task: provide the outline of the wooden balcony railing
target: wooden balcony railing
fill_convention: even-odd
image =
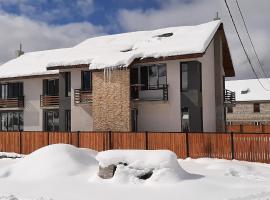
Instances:
[[[24,106],[24,97],[22,96],[23,97],[10,98],[4,99],[0,99],[0,108],[23,108]]]
[[[59,106],[59,96],[53,96],[41,95],[40,98],[40,106],[43,107],[54,107]]]
[[[166,84],[154,85],[150,85],[146,86],[142,84],[134,84],[132,85],[131,86],[131,99],[137,101],[168,101],[168,85]],[[151,91],[161,91],[159,95],[155,94],[151,94]],[[141,96],[142,92],[146,93],[145,94],[145,96]]]
[[[80,89],[75,89],[74,92],[74,99],[75,105],[84,104],[91,104],[93,101],[92,91],[84,91]]]
[[[234,106],[236,102],[235,94],[236,93],[229,90],[225,89],[224,94],[224,102],[225,106]]]

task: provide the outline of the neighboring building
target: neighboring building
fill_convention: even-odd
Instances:
[[[234,70],[222,23],[218,21],[215,21],[196,26],[177,27],[161,29],[153,31],[145,31],[98,37],[89,39],[72,48],[27,53],[0,66],[1,96],[0,104],[1,130],[12,130],[39,131],[43,130],[54,131],[103,131],[107,130],[120,131],[224,131],[225,127],[224,98],[224,77],[234,76]]]
[[[249,79],[247,80],[242,80],[226,81],[226,88],[230,90],[235,92],[236,100],[235,107],[227,107],[227,124],[233,124],[237,125],[242,124],[252,124],[256,125],[265,124],[270,124],[270,91],[265,90],[261,85],[257,79]],[[270,86],[270,79],[259,79],[266,87]]]

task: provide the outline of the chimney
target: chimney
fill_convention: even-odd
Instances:
[[[216,17],[213,19],[214,21],[222,19],[219,17],[219,13],[217,11],[216,13]]]
[[[20,44],[20,49],[15,51],[16,58],[17,57],[19,57],[24,54],[24,51],[22,51],[22,44]]]

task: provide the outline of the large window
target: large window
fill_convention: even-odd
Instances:
[[[70,97],[71,95],[71,73],[69,72],[65,72],[65,95],[66,97]]]
[[[149,65],[140,67],[140,78],[142,86],[142,90],[160,89],[164,88],[162,87],[167,84],[167,74],[166,65],[164,64],[152,64],[154,65]]]
[[[59,131],[59,111],[57,110],[45,110],[44,115],[45,115],[44,118],[44,127],[45,131]]]
[[[0,84],[0,95],[1,93],[0,98],[2,99],[15,98],[22,97],[23,95],[23,83],[19,82],[15,82],[17,83],[8,83]]]
[[[82,84],[82,88],[80,88],[84,91],[91,91],[92,89],[92,72],[90,71],[82,71],[81,78],[82,82],[81,86]]]
[[[188,63],[183,63],[181,67],[181,90],[183,91],[187,91],[188,89]]]
[[[20,111],[9,111],[5,112],[1,112],[0,115],[0,130],[3,131],[23,131],[23,113]]]
[[[59,79],[45,79],[47,80],[43,80],[43,91],[44,95],[49,96],[59,96]]]
[[[71,131],[71,111],[70,110],[66,110],[65,113],[65,130],[67,131]]]

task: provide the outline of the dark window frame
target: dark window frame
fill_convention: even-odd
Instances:
[[[43,82],[43,95],[48,96],[59,96],[59,79],[44,79]],[[53,85],[50,85],[51,84]]]
[[[71,72],[65,72],[65,76],[64,74],[65,78],[65,97],[70,97],[71,95]]]
[[[140,77],[138,80],[138,84],[144,84],[141,88],[141,90],[161,90],[163,89],[163,85],[167,85],[168,84],[167,75],[167,64],[165,63],[159,63],[157,64],[151,64],[141,65],[137,65],[133,68],[138,68],[138,77]],[[150,69],[151,67],[155,67],[157,68],[157,72],[156,73],[157,83],[155,84],[150,84]],[[165,69],[165,84],[161,84],[161,77],[163,76],[160,76],[160,69],[164,67]],[[143,72],[144,70],[144,74]]]
[[[16,98],[20,98],[24,96],[24,93],[23,82],[11,82],[7,83],[1,83],[0,86],[0,99],[5,99]],[[3,88],[5,91],[5,93],[3,93]]]
[[[200,67],[199,68],[201,76],[200,77],[200,92],[202,92],[202,64],[201,62],[196,60],[194,60],[190,61],[180,62],[180,90],[181,92],[185,92],[189,91],[190,87],[189,89],[189,85],[187,82],[187,88],[185,89],[182,88],[182,68],[183,64],[193,63],[194,62],[199,63]],[[187,77],[187,81],[189,80],[188,77]],[[187,76],[188,76],[188,70],[187,72]]]
[[[59,110],[53,109],[46,109],[48,110],[44,110],[44,115],[43,113],[44,118],[43,121],[44,127],[44,131],[59,131],[60,129],[60,122],[59,118],[60,120],[59,113],[60,115]],[[54,113],[52,114],[53,118],[52,117],[53,126],[51,130],[50,130],[48,126],[48,113]],[[55,113],[58,113],[58,125],[56,124],[54,124],[55,118]],[[57,128],[54,127],[59,127]]]
[[[66,131],[70,132],[71,130],[71,110],[65,110],[65,131]]]
[[[0,131],[23,131],[24,129],[23,111],[1,111],[0,114]],[[2,116],[5,115],[6,115],[6,128],[7,129],[3,130],[3,126],[2,122],[3,122]],[[14,125],[15,117],[15,113],[18,117],[17,119],[17,123],[18,128],[16,130],[14,126],[16,125],[15,123]],[[12,128],[10,128],[10,123],[9,125],[10,120],[10,116],[12,115]]]
[[[228,108],[227,106],[227,113],[233,113],[233,107],[229,106]]]
[[[88,70],[84,70],[82,71],[81,72],[81,90],[84,91],[92,91],[93,86],[92,75],[92,71]],[[85,77],[84,73],[85,74],[86,73],[88,74],[89,72],[89,82],[86,82]],[[88,85],[89,83],[89,87]]]
[[[253,112],[256,113],[260,113],[260,103],[254,103],[253,106]]]

